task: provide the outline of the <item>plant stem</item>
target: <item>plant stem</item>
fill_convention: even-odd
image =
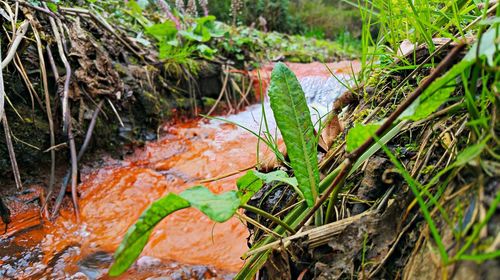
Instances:
[[[278,218],[256,207],[246,204],[245,204],[240,207],[246,210],[250,211],[254,213],[262,216],[276,223],[284,228],[291,233],[294,234],[297,232],[293,229],[287,224],[282,221]]]

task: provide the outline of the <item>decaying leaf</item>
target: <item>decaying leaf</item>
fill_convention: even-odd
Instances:
[[[95,97],[99,95],[104,95],[110,97],[114,97],[123,92],[123,82],[120,78],[118,73],[114,68],[111,60],[105,50],[97,44],[94,38],[81,28],[79,20],[76,20],[73,24],[69,25],[69,34],[72,41],[70,52],[70,57],[78,61],[79,67],[74,70],[74,78],[78,83],[90,96]],[[70,96],[73,98],[77,98],[77,96]]]
[[[332,145],[339,134],[343,131],[343,127],[340,121],[339,120],[338,115],[334,114],[331,114],[328,118],[326,122],[326,125],[321,134],[321,135],[320,139],[323,141],[326,146],[326,150],[327,152]]]

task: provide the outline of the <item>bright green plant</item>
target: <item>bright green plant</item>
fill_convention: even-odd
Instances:
[[[467,109],[468,115],[471,119],[470,126],[478,139],[475,144],[471,143],[457,154],[454,161],[440,170],[432,170],[428,172],[435,175],[424,185],[414,179],[400,162],[397,157],[386,145],[386,141],[379,140],[374,134],[380,125],[374,124],[357,124],[350,130],[347,136],[347,151],[353,151],[372,136],[377,141],[376,145],[384,151],[402,176],[410,188],[429,228],[436,245],[443,265],[447,265],[458,261],[465,260],[483,261],[500,257],[500,250],[485,252],[478,246],[471,250],[473,244],[479,242],[478,232],[488,223],[500,202],[500,192],[496,192],[487,214],[484,219],[474,225],[471,233],[467,234],[467,228],[460,226],[457,231],[456,223],[451,219],[441,203],[440,199],[449,185],[451,180],[459,170],[471,163],[482,162],[482,155],[488,150],[490,154],[494,154],[488,144],[493,137],[494,132],[488,124],[481,121],[479,105],[491,104],[493,92],[487,86],[490,81],[490,69],[500,62],[495,56],[499,49],[498,38],[500,27],[494,24],[491,28],[479,36],[478,42],[474,44],[465,57],[442,76],[434,81],[422,94],[398,119],[402,123],[409,121],[419,121],[427,118],[446,102],[450,100],[452,93],[456,92],[457,79],[461,80],[464,90],[461,97],[465,103],[463,107]],[[461,244],[453,256],[448,252],[436,220],[431,213],[433,206],[437,209],[448,227],[454,230],[455,244]],[[485,78],[481,79],[474,75],[476,67],[480,67]],[[483,91],[473,93],[469,88],[477,88],[478,82],[482,83]],[[481,164],[482,168],[488,173],[487,164]],[[433,194],[430,189],[435,186],[438,190]]]
[[[317,159],[317,146],[315,142],[314,128],[310,116],[310,112],[306,102],[305,96],[300,84],[291,70],[287,68],[283,63],[277,63],[272,74],[272,82],[269,89],[269,96],[273,113],[286,145],[290,160],[290,164],[293,169],[299,183],[299,186],[309,206],[313,206],[318,194],[319,173]]]
[[[179,210],[190,207],[194,207],[209,217],[213,221],[223,223],[233,216],[240,207],[245,207],[247,202],[262,186],[264,182],[269,182],[278,181],[295,184],[294,178],[290,178],[285,172],[277,171],[265,174],[255,171],[250,171],[242,177],[237,182],[238,191],[230,191],[220,194],[214,194],[204,186],[196,186],[188,189],[178,194],[170,193],[166,196],[152,203],[150,207],[143,212],[139,219],[128,231],[119,247],[115,253],[115,261],[109,271],[109,275],[114,276],[118,276],[127,270],[138,257],[145,246],[154,227],[163,219],[169,215]],[[276,222],[281,223],[281,221],[276,220]]]
[[[115,253],[115,261],[109,271],[110,276],[118,276],[128,269],[140,254],[146,244],[153,229],[162,219],[179,210],[189,207],[193,207],[199,210],[215,222],[225,222],[234,215],[239,208],[254,211],[258,214],[270,219],[279,225],[277,231],[281,228],[291,233],[295,232],[290,224],[245,203],[262,187],[263,183],[280,182],[292,186],[306,201],[309,206],[313,206],[318,194],[319,174],[316,153],[316,137],[303,91],[295,75],[283,63],[278,63],[272,73],[269,95],[271,99],[271,104],[277,123],[287,147],[291,165],[294,171],[295,177],[289,177],[286,172],[279,170],[265,174],[257,171],[249,171],[243,176],[237,180],[237,191],[230,191],[220,194],[214,194],[203,186],[196,186],[188,189],[178,194],[171,193],[155,202],[144,212],[136,223],[129,230]]]

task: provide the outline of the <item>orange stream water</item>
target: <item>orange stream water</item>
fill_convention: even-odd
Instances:
[[[79,249],[75,253],[67,252],[62,269],[67,277],[79,271],[78,262],[86,256],[96,252],[114,252],[128,229],[151,203],[170,192],[178,193],[187,188],[198,184],[200,180],[210,178],[236,170],[246,168],[256,163],[256,149],[257,139],[248,133],[232,125],[223,124],[211,125],[205,124],[201,121],[194,120],[187,123],[164,127],[160,141],[148,143],[120,162],[107,157],[102,168],[85,171],[79,186],[81,218],[80,224],[76,224],[72,210],[68,207],[62,210],[60,217],[53,223],[45,222],[43,226],[16,236],[14,242],[27,247],[38,244],[42,257],[41,264],[58,267],[51,262],[55,255],[73,246]],[[158,259],[165,263],[172,262],[191,265],[208,265],[226,273],[236,273],[244,262],[239,257],[247,250],[246,239],[248,233],[244,224],[235,217],[222,224],[216,224],[195,209],[186,209],[175,213],[163,220],[154,230],[142,255]],[[319,64],[289,64],[299,77],[308,76],[318,76],[325,77],[330,75],[323,65]],[[214,192],[218,193],[234,189],[238,174],[215,182],[203,184]],[[161,271],[136,268],[121,278],[126,279],[144,279],[151,276],[166,275]],[[351,73],[350,63],[329,64],[336,73]],[[272,67],[263,67],[261,75],[264,79],[268,79]],[[18,278],[25,278],[20,273]]]

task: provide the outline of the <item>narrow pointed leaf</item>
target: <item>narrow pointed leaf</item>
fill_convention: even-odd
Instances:
[[[123,273],[130,267],[140,254],[147,243],[150,235],[154,227],[163,219],[167,216],[176,211],[190,206],[189,202],[175,194],[171,193],[153,203],[149,208],[144,211],[138,220],[128,231],[116,252],[114,256],[115,260],[109,271],[109,276],[117,276]]]
[[[304,93],[294,73],[282,63],[277,63],[272,73],[269,94],[272,110],[286,146],[290,161],[291,166],[297,179],[300,189],[303,193],[308,206],[312,206],[317,196],[317,188],[319,181],[319,175],[314,130]]]

